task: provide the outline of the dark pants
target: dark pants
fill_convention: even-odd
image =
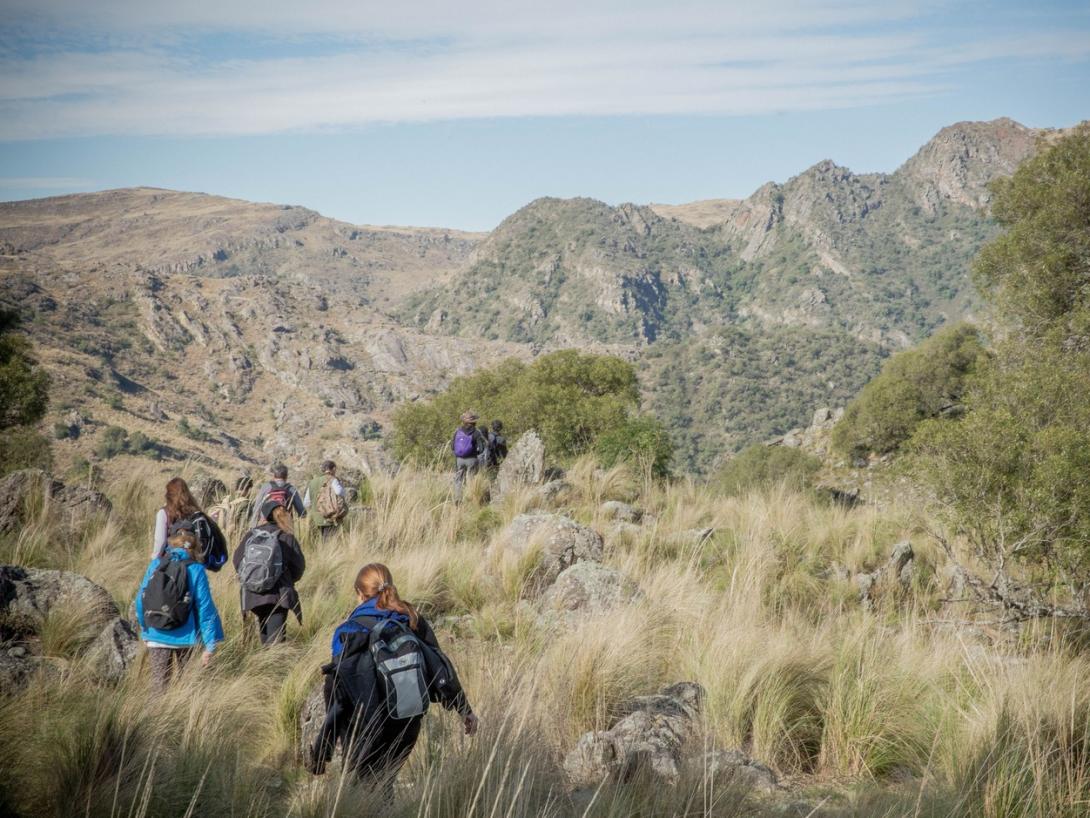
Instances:
[[[159,692],[165,691],[169,684],[171,678],[176,672],[180,671],[186,662],[190,659],[194,652],[193,648],[169,648],[149,647],[147,651],[153,686]]]
[[[260,640],[263,646],[274,644],[282,640],[286,629],[287,610],[274,604],[253,607],[252,612],[258,620]]]
[[[454,482],[453,493],[455,503],[461,503],[465,484],[468,478],[477,473],[479,466],[479,462],[476,457],[470,458],[463,458],[457,457],[455,464]]]

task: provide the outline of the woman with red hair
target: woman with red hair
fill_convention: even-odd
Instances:
[[[311,770],[320,775],[339,740],[342,744],[346,769],[351,767],[362,780],[382,786],[391,797],[394,779],[415,745],[420,731],[422,712],[403,715],[404,691],[415,692],[399,671],[417,658],[426,701],[436,702],[461,716],[466,735],[474,735],[479,725],[451,663],[441,651],[431,627],[411,604],[401,599],[388,567],[375,562],[360,569],[353,586],[359,603],[348,619],[335,630],[332,641],[332,661],[324,667],[327,714],[312,751]],[[402,655],[390,662],[398,681],[381,667],[383,657],[398,649]]]
[[[166,552],[168,537],[175,533],[183,522],[191,523],[186,529],[194,532],[197,541],[194,558],[209,570],[218,571],[226,561],[227,556],[226,539],[217,524],[204,513],[193,496],[185,480],[176,476],[166,484],[164,506],[157,511],[153,532],[153,546],[150,559],[156,560]]]

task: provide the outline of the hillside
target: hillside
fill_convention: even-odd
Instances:
[[[859,174],[826,160],[782,184],[768,183],[742,202],[716,200],[681,206],[611,206],[588,199],[535,201],[504,221],[477,249],[475,260],[448,283],[412,294],[398,315],[407,322],[458,337],[518,341],[543,346],[622,344],[644,364],[646,398],[657,413],[671,421],[685,468],[707,469],[722,452],[799,425],[815,404],[840,404],[876,372],[884,355],[918,341],[949,320],[971,313],[976,303],[968,277],[969,261],[995,230],[986,212],[988,181],[1009,173],[1032,152],[1042,133],[1004,119],[983,123],[960,123],[944,129],[892,174]]]
[[[100,433],[113,424],[162,442],[161,451],[230,464],[284,457],[296,463],[327,452],[365,469],[382,459],[378,437],[393,405],[437,390],[453,377],[510,355],[525,357],[566,346],[608,352],[638,361],[646,404],[671,425],[681,470],[709,470],[723,453],[801,425],[816,405],[843,405],[877,371],[883,357],[975,309],[967,274],[969,259],[995,230],[986,213],[987,182],[1016,168],[1044,133],[1001,120],[946,127],[893,174],[857,174],[826,160],[781,184],[769,182],[744,201],[715,200],[678,206],[609,205],[590,199],[539,199],[509,217],[487,236],[437,229],[351,226],[303,208],[144,188],[0,204],[0,268],[4,301],[26,315],[28,330],[57,377],[51,422],[84,427],[82,435],[57,443],[61,462],[70,465],[93,455]]]

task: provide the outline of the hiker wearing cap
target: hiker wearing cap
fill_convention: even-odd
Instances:
[[[348,513],[348,506],[345,488],[336,475],[337,468],[336,463],[331,460],[325,460],[321,466],[321,473],[309,481],[303,501],[304,506],[317,527],[323,539],[333,536]]]
[[[256,618],[262,645],[269,645],[280,641],[285,633],[288,612],[294,612],[300,625],[302,624],[302,608],[295,585],[303,576],[305,569],[305,558],[293,532],[291,515],[283,505],[275,500],[267,500],[258,510],[260,523],[247,532],[233,555],[233,561],[240,583],[240,603],[243,614],[252,613]]]
[[[454,488],[453,492],[455,503],[461,503],[465,483],[468,476],[476,473],[480,466],[480,457],[487,449],[487,439],[477,427],[478,415],[471,411],[465,411],[461,417],[461,423],[454,433],[451,445],[455,460]]]
[[[251,527],[256,527],[264,519],[260,513],[262,506],[268,501],[274,501],[286,508],[289,512],[301,518],[306,516],[306,509],[298,492],[287,480],[288,474],[288,467],[282,463],[276,463],[270,469],[271,480],[261,486],[255,500],[250,522]]]
[[[193,656],[198,645],[203,646],[202,665],[210,663],[217,644],[224,638],[221,620],[211,594],[205,568],[198,558],[199,545],[194,523],[183,520],[176,523],[167,539],[167,550],[151,560],[136,597],[135,610],[141,638],[147,649],[153,684],[158,692],[164,691],[175,673]]]
[[[225,564],[227,557],[227,545],[225,536],[216,522],[202,511],[184,480],[177,476],[166,483],[164,505],[157,511],[153,532],[152,560],[164,554],[168,544],[168,539],[182,522],[191,523],[188,529],[193,532],[197,540],[194,558],[210,570],[217,571]]]
[[[508,455],[508,446],[506,437],[503,433],[503,422],[494,418],[487,436],[487,450],[485,456],[486,464],[489,469],[497,469]]]

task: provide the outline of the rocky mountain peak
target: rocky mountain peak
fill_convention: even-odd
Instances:
[[[1019,164],[1034,153],[1039,138],[1047,132],[1029,128],[1007,117],[985,122],[960,122],[944,128],[893,174],[910,187],[915,202],[927,213],[933,213],[943,201],[948,201],[978,209],[986,208],[990,199],[986,185],[995,178],[1013,173]]]

